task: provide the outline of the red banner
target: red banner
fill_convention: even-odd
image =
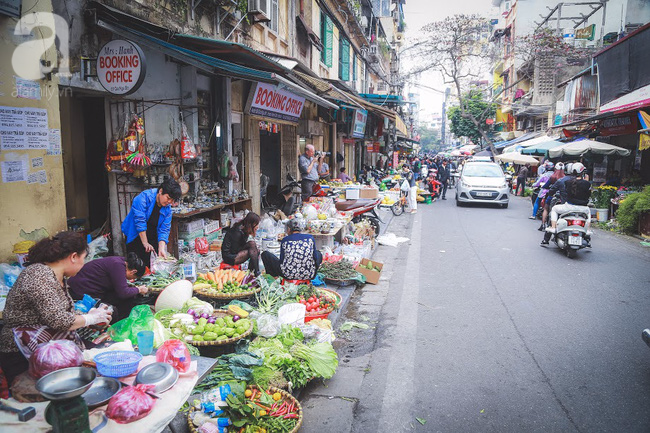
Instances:
[[[600,121],[600,136],[612,136],[623,135],[636,134],[638,129],[638,121],[635,113],[630,115],[617,117],[608,118]]]

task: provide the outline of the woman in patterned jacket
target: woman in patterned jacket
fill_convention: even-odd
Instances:
[[[280,258],[267,251],[262,253],[262,260],[265,267],[266,273],[276,277],[281,276],[286,279],[291,280],[310,280],[314,278],[322,261],[322,254],[316,249],[315,240],[311,234],[300,234],[300,222],[296,219],[288,221],[287,228],[288,235],[282,239],[280,246]]]
[[[51,238],[45,238],[30,248],[28,255],[29,266],[21,272],[12,288],[8,293],[3,318],[5,323],[0,334],[0,364],[9,385],[15,377],[28,369],[27,352],[32,352],[36,345],[53,339],[69,339],[81,344],[75,330],[87,326],[100,323],[108,323],[112,320],[110,312],[103,308],[92,308],[85,316],[75,312],[73,301],[68,291],[66,279],[77,274],[84,265],[84,261],[87,254],[87,243],[83,234],[71,232],[62,232]],[[21,341],[21,348],[17,345],[16,340]]]

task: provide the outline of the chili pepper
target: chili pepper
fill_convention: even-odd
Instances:
[[[258,402],[255,402],[256,405],[264,409],[268,412],[272,409]]]
[[[284,416],[283,419],[297,419],[300,417],[296,414],[288,414]]]
[[[252,401],[253,401],[257,391],[256,389],[253,389],[252,392],[250,399]]]

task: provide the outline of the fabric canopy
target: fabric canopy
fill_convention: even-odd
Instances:
[[[553,148],[564,145],[564,143],[554,140],[549,140],[527,147],[523,148],[521,151],[522,154],[534,155],[539,156],[548,156],[548,151]]]
[[[475,154],[475,156],[489,156],[489,157],[493,156],[493,155],[490,149],[485,149]]]
[[[568,143],[548,150],[548,154],[550,158],[573,157],[583,157],[591,154],[602,155],[620,156],[622,157],[630,155],[630,150],[604,143],[585,139]]]
[[[545,136],[542,136],[526,140],[518,143],[520,147],[525,148],[533,146],[555,140],[556,138],[543,135]]]
[[[539,161],[535,158],[531,156],[527,155],[523,155],[518,152],[511,152],[495,156],[495,158],[503,162],[509,162],[515,164],[528,164],[536,166],[539,165]]]

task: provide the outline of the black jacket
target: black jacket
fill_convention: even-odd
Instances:
[[[223,261],[224,262],[229,265],[234,265],[235,258],[238,253],[243,250],[247,241],[248,237],[244,232],[240,226],[229,229],[225,236],[221,249]]]
[[[438,172],[438,177],[439,181],[443,183],[449,179],[451,175],[449,165],[445,166],[441,166]]]
[[[567,202],[574,205],[587,206],[588,204],[591,193],[591,186],[590,182],[583,179],[579,179],[575,178],[577,179],[572,179],[566,182],[565,186],[567,194]]]

